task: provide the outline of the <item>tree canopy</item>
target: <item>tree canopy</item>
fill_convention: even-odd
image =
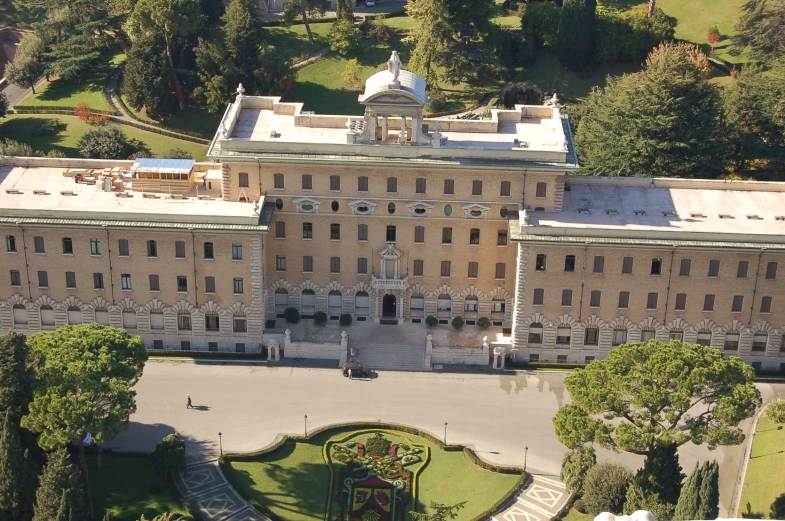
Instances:
[[[14,332],[10,332],[0,336],[0,414],[4,415],[9,410],[14,421],[18,422],[27,411],[28,405],[32,399],[33,385],[34,378],[31,366],[29,349],[23,335]]]
[[[36,493],[36,500],[33,521],[49,521],[56,518],[62,503],[63,491],[67,492],[67,499],[70,503],[69,508],[74,519],[84,519],[85,513],[84,496],[81,489],[82,476],[77,466],[73,464],[67,449],[61,448],[49,453],[47,463],[40,477],[40,484]]]
[[[556,44],[556,53],[562,65],[577,72],[583,70],[591,61],[595,51],[597,38],[596,0],[565,0],[562,7],[558,36]]]
[[[31,88],[35,94],[35,84],[43,75],[45,71],[44,57],[45,47],[43,42],[35,33],[29,35],[23,39],[16,51],[13,61],[8,64],[5,72],[6,78],[9,82],[22,88]]]
[[[625,344],[611,351],[604,361],[595,361],[566,378],[565,384],[574,402],[561,408],[553,419],[556,435],[563,444],[572,449],[595,443],[605,448],[647,455],[660,445],[706,444],[711,449],[721,445],[734,445],[742,442],[745,436],[737,424],[753,414],[761,402],[760,394],[754,385],[754,370],[737,357],[723,358],[723,353],[711,347],[672,341],[667,344],[652,341]]]
[[[737,28],[737,34],[734,38],[732,52],[739,55],[746,50],[750,52],[752,56],[760,59],[779,56],[785,53],[785,0],[748,0],[741,8],[741,14]]]

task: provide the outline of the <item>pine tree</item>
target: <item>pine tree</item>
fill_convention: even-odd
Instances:
[[[36,496],[34,521],[48,521],[56,517],[62,502],[63,492],[69,491],[70,495],[69,507],[77,519],[82,519],[85,513],[84,502],[84,497],[81,484],[82,478],[81,473],[77,466],[71,461],[71,457],[66,449],[62,448],[51,452],[48,456],[48,462],[41,475],[40,482]]]
[[[0,336],[0,416],[10,409],[12,421],[17,425],[22,415],[27,412],[28,405],[32,399],[32,393],[33,375],[30,367],[29,350],[23,335],[11,332]]]
[[[229,5],[223,17],[225,37],[224,41],[226,50],[244,76],[250,77],[258,62],[258,47],[262,41],[262,33],[258,15],[258,0],[233,0]]]
[[[657,444],[647,456],[643,467],[637,476],[645,490],[657,495],[664,502],[673,505],[677,504],[685,476],[681,471],[676,444]]]
[[[32,496],[34,492],[36,475],[35,468],[29,460],[29,453],[22,450],[18,429],[14,421],[10,410],[7,410],[4,418],[0,440],[0,521],[19,521],[30,520],[32,513]]]
[[[424,78],[430,89],[438,87],[439,80],[435,67],[437,62],[444,51],[445,45],[445,33],[449,30],[445,17],[445,9],[444,0],[410,0],[405,7],[407,14],[416,21],[416,26],[403,41],[414,44],[408,66],[410,70]]]
[[[595,51],[597,36],[596,7],[596,0],[565,0],[563,4],[562,9],[556,48],[557,55],[562,65],[574,71],[582,71],[591,61]]]
[[[699,495],[699,508],[693,519],[716,519],[719,514],[719,466],[716,460],[704,463],[701,469],[702,475],[702,480]]]
[[[699,508],[700,498],[700,491],[703,477],[702,466],[696,466],[684,484],[681,491],[674,515],[674,521],[684,521],[698,519],[696,516]]]

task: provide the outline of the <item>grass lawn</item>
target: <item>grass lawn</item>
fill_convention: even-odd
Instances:
[[[328,44],[328,35],[333,23],[311,23],[310,26],[314,39],[314,45],[309,43],[305,26],[302,24],[293,25],[289,28],[283,27],[265,27],[263,31],[266,39],[276,46],[277,51],[295,62],[300,61],[305,58],[310,54],[319,50]]]
[[[33,95],[23,101],[19,106],[56,106],[75,107],[81,103],[85,103],[93,109],[102,110],[112,110],[104,98],[103,92],[108,76],[115,67],[125,61],[126,56],[122,52],[118,52],[99,65],[92,69],[82,77],[76,79],[68,80],[57,78],[46,84]]]
[[[593,517],[588,514],[582,514],[573,508],[571,508],[568,512],[566,516],[561,521],[590,521]]]
[[[320,434],[307,443],[288,442],[275,452],[256,458],[252,461],[231,461],[224,466],[224,472],[239,492],[262,511],[271,514],[274,519],[289,521],[321,520],[325,518],[329,484],[329,468],[323,459],[322,447],[330,439],[339,439],[354,431],[349,429]],[[517,483],[518,475],[501,474],[481,469],[469,461],[462,452],[446,452],[420,437],[401,433],[415,443],[426,445],[430,448],[430,462],[419,474],[417,510],[421,512],[432,501],[450,505],[462,501],[467,501],[466,508],[459,512],[457,521],[470,519],[490,507]],[[363,434],[357,438],[363,442],[371,435]],[[385,434],[389,439],[397,441],[395,435]],[[336,469],[343,464],[333,463]]]
[[[148,519],[165,512],[179,512],[192,520],[173,484],[160,479],[154,472],[151,460],[146,456],[115,454],[103,454],[102,459],[102,468],[97,470],[94,456],[89,457],[87,461],[96,519],[104,519],[105,512],[109,512],[113,521],[136,521],[143,515]]]
[[[740,511],[746,511],[746,503],[750,503],[752,512],[762,514],[764,518],[769,518],[771,504],[777,496],[785,492],[785,424],[776,424],[761,416],[758,423],[753,445],[751,458],[748,465],[744,486],[740,503]]]
[[[23,115],[11,115],[0,121],[0,138],[9,139],[29,144],[35,149],[45,152],[54,149],[60,150],[69,157],[80,157],[77,147],[77,142],[90,126],[75,116],[35,114],[25,114]],[[152,154],[156,156],[169,149],[177,147],[189,150],[197,161],[204,160],[206,155],[207,146],[164,136],[125,125],[118,125],[126,135],[144,142]],[[33,132],[44,120],[56,118],[67,124],[67,129],[55,136],[32,136]]]

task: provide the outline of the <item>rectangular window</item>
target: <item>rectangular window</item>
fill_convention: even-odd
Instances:
[[[557,327],[556,345],[569,345],[571,338],[571,327]]]
[[[72,239],[68,237],[66,237],[62,239],[63,252],[64,255],[73,255],[73,246]]]
[[[159,350],[164,348],[164,345],[162,340],[153,340],[153,349],[159,349]]]
[[[340,240],[340,224],[336,223],[331,223],[330,228],[330,240]]]
[[[358,179],[358,186],[357,190],[360,192],[367,192],[368,190],[368,177],[366,176],[359,176]]]
[[[482,180],[473,180],[472,185],[472,194],[473,196],[477,196],[482,195]]]
[[[176,253],[175,257],[178,258],[182,259],[186,258],[186,253],[185,242],[183,241],[176,241],[175,246],[175,253]]]
[[[357,240],[360,241],[367,241],[368,239],[368,228],[367,224],[359,224],[358,227],[358,233]]]
[[[473,229],[470,229],[470,239],[469,244],[472,245],[479,245],[480,243],[480,230],[475,228],[471,228]]]
[[[21,279],[20,272],[17,270],[10,270],[10,282],[11,286],[21,286]]]
[[[212,242],[205,242],[203,246],[204,255],[204,259],[214,259],[214,247]]]
[[[395,242],[396,240],[396,226],[390,225],[389,224],[386,228],[386,242]]]
[[[244,293],[244,289],[243,278],[233,278],[233,294],[237,295],[242,294]],[[285,256],[284,258],[284,263],[285,261]]]
[[[246,317],[242,316],[233,316],[233,332],[247,332],[247,321]]]
[[[206,314],[205,317],[205,329],[208,331],[219,331],[220,322],[218,314]]]
[[[285,222],[281,221],[276,221],[275,224],[275,238],[285,238],[286,234],[285,233]]]
[[[566,363],[567,361],[567,355],[557,355],[557,363]],[[557,344],[558,342],[558,337],[557,339]]]
[[[740,337],[739,333],[726,333],[724,345],[724,350],[734,350],[732,351],[738,350],[739,341],[739,337]]]
[[[733,297],[732,306],[732,312],[734,313],[738,313],[742,312],[743,302],[744,297],[740,295],[737,295]]]
[[[613,331],[613,335],[612,346],[616,346],[624,344],[627,342],[627,333],[628,333],[627,329],[617,329]]]
[[[452,179],[445,179],[444,182],[444,195],[453,195],[454,193],[454,180]]]
[[[41,236],[35,236],[34,239],[34,252],[37,253],[41,254],[45,253],[45,249],[44,238]]]
[[[713,311],[714,309],[715,295],[711,294],[707,294],[704,298],[704,302],[703,311],[706,312]]]
[[[421,194],[425,194],[426,192],[426,179],[424,178],[417,178],[416,181],[416,193]]]
[[[450,277],[451,267],[451,262],[449,261],[441,261],[441,277]]]
[[[15,236],[6,236],[6,240],[7,252],[17,252],[17,249]]]
[[[218,350],[218,342],[208,342],[208,352],[217,352]]]
[[[768,341],[768,334],[756,334],[753,336],[752,351],[765,351]]]
[[[538,182],[536,186],[536,193],[535,197],[538,198],[545,198],[547,194],[547,183],[543,182]]]
[[[685,311],[686,309],[687,294],[683,293],[680,293],[676,295],[675,307],[675,310],[680,311]]]
[[[301,177],[301,188],[304,190],[312,190],[312,175],[310,174],[303,174]]]
[[[284,184],[284,174],[280,173],[275,173],[274,176],[274,188],[277,189],[284,189],[285,185]]]
[[[571,306],[572,304],[572,295],[573,293],[571,289],[563,289],[562,294],[562,300],[561,305],[567,307]]]
[[[148,240],[147,243],[147,256],[150,257],[157,257],[157,244],[155,240]]]
[[[367,274],[367,269],[368,259],[366,258],[358,258],[357,266],[357,270],[358,274]]]
[[[537,254],[536,259],[535,270],[538,271],[546,271],[546,261],[547,259],[545,254]]]
[[[601,291],[599,290],[592,290],[590,294],[590,307],[600,307],[601,301]]]
[[[191,315],[188,313],[178,313],[177,317],[178,323],[178,330],[192,330],[191,321]]]
[[[387,192],[390,193],[396,193],[397,191],[397,178],[395,177],[388,177],[387,180]]]
[[[760,311],[760,313],[770,313],[771,311],[772,297],[770,296],[763,296],[761,300]]]
[[[235,343],[235,352],[238,353],[245,353],[245,343]]]
[[[710,260],[708,272],[708,277],[718,277],[719,273],[720,265],[720,261],[718,260]]]
[[[452,244],[452,228],[448,227],[444,227],[442,231],[442,244]]]
[[[308,222],[304,222],[302,226],[302,238],[305,239],[312,239],[313,237],[313,228],[312,223]]]
[[[658,258],[654,258],[656,259],[652,259],[651,270],[651,275],[661,275],[662,271],[662,259]]]
[[[630,292],[626,291],[622,291],[619,293],[619,297],[618,308],[623,309],[628,309],[629,307],[629,302]]]
[[[565,258],[565,264],[564,271],[567,272],[574,272],[575,270],[575,256],[573,255],[567,255]]]
[[[604,273],[604,256],[596,256],[594,257],[593,266],[593,273],[596,274],[600,274]]]
[[[414,276],[423,276],[424,270],[424,261],[422,260],[414,260]]]
[[[340,273],[340,257],[330,257],[330,273]]]
[[[423,226],[416,226],[415,229],[414,239],[414,243],[420,244],[424,243],[424,239],[425,229]]]
[[[232,248],[232,259],[235,260],[242,260],[243,256],[242,245],[241,243],[233,243]]]
[[[240,188],[248,188],[249,186],[249,178],[248,173],[244,172],[240,172],[238,176],[238,183]]]
[[[632,274],[633,272],[633,258],[631,257],[624,257],[623,260],[622,270],[622,274]]]
[[[215,277],[211,276],[206,276],[205,279],[205,293],[215,293],[216,291],[216,286]]]
[[[497,246],[506,246],[508,243],[508,231],[506,230],[499,230],[497,236]]]
[[[707,346],[711,346],[712,334],[710,331],[702,331],[698,333],[697,340],[697,344]]]
[[[748,274],[748,265],[749,265],[748,261],[739,261],[738,263],[737,274],[737,278],[744,279],[746,279]]]
[[[181,340],[180,345],[180,350],[186,351],[190,351],[191,347],[191,341]]]
[[[124,290],[131,290],[132,288],[131,274],[121,274],[121,289]]]
[[[776,279],[777,273],[778,263],[776,262],[768,262],[767,265],[766,274],[765,278],[770,280],[775,279]]]
[[[643,329],[641,333],[641,341],[643,342],[647,342],[655,339],[656,333],[654,329]]]
[[[91,255],[101,255],[100,239],[94,238],[90,239],[90,243]]]
[[[187,277],[185,276],[177,276],[177,291],[180,292],[187,292],[188,289],[187,284]]]
[[[506,264],[504,263],[496,263],[496,273],[495,278],[498,279],[505,279],[506,277]]]
[[[48,283],[48,273],[45,271],[39,271],[37,272],[38,276],[38,286],[41,288],[45,288],[49,286]]]
[[[471,278],[477,278],[478,276],[478,263],[476,262],[469,262],[468,267],[468,277]]]
[[[500,187],[500,196],[505,197],[507,197],[511,195],[511,182],[509,181],[502,181]]]
[[[536,325],[532,324],[529,328],[528,343],[533,344],[541,344],[543,335],[543,329],[541,325]],[[532,359],[530,355],[530,362]]]
[[[129,243],[127,239],[119,239],[118,244],[119,256],[123,257],[127,257],[130,256],[129,245]]]
[[[340,180],[341,182],[340,176],[336,175],[331,175],[330,178],[330,190],[333,191],[339,191],[340,189]]]
[[[276,256],[276,271],[286,271],[286,257],[284,256]]]
[[[535,288],[533,294],[533,305],[544,305],[544,289],[542,288]]]
[[[149,287],[150,291],[160,291],[159,275],[158,275],[153,274],[149,275]]]
[[[104,285],[103,274],[101,273],[93,273],[94,285],[94,289],[104,289]]]
[[[647,305],[646,309],[649,310],[655,310],[657,309],[658,299],[658,293],[648,293],[647,300]]]
[[[587,328],[585,331],[585,335],[584,344],[587,345],[598,345],[599,333],[599,328]]]
[[[313,257],[311,256],[303,256],[303,272],[313,272]]]
[[[679,275],[682,276],[688,276],[690,275],[691,263],[691,259],[686,258],[682,258],[680,262],[680,268]]]

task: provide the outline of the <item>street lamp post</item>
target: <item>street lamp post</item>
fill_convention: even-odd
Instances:
[[[448,424],[446,421],[444,424],[444,443],[446,446],[447,442],[447,428]]]
[[[524,473],[526,470],[527,464],[527,460],[528,446],[525,446],[524,466]]]
[[[220,457],[221,456],[223,455],[222,450],[222,432],[221,432],[218,433],[219,439]]]
[[[306,437],[307,435],[307,414],[305,414],[304,417],[304,433]]]

